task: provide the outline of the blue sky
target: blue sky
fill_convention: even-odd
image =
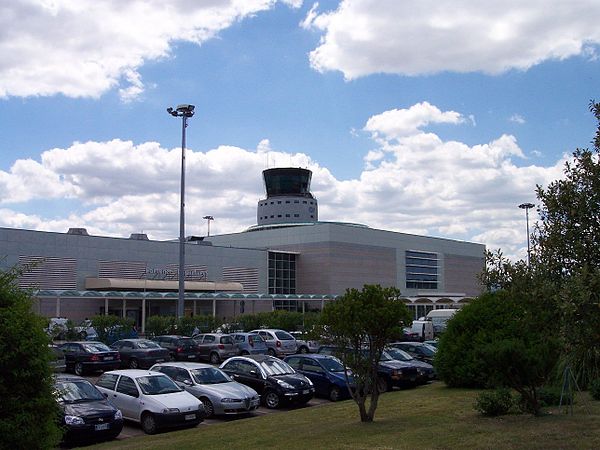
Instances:
[[[576,147],[589,147],[596,125],[587,105],[597,94],[600,3],[593,2],[508,1],[496,6],[474,1],[323,1],[217,0],[184,4],[174,1],[85,2],[20,0],[5,4],[0,22],[0,128],[0,226],[65,232],[71,226],[86,227],[92,234],[122,236],[142,231],[159,240],[178,235],[178,206],[180,123],[166,113],[166,107],[188,102],[197,106],[188,128],[187,234],[204,234],[206,226],[203,215],[214,215],[211,233],[238,232],[256,222],[256,203],[263,195],[261,170],[276,166],[301,166],[313,169],[313,191],[320,201],[320,219],[359,222],[377,228],[481,242],[514,257],[524,257],[526,248],[524,213],[515,206],[535,199],[535,184],[545,185],[560,176],[565,160]]]

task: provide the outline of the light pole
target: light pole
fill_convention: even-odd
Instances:
[[[182,118],[182,138],[181,177],[180,206],[180,223],[179,246],[179,262],[178,285],[177,317],[180,318],[184,316],[185,273],[185,215],[184,211],[185,205],[185,158],[186,136],[187,119],[194,115],[195,105],[183,104],[178,106],[174,109],[170,107],[166,111],[173,116]]]
[[[530,263],[530,243],[529,222],[529,218],[528,213],[529,209],[533,208],[535,205],[531,203],[523,203],[519,205],[519,208],[524,209],[525,209],[526,215],[527,237],[527,264],[529,267]]]
[[[207,236],[210,236],[210,221],[214,220],[214,217],[210,215],[207,215],[202,218],[207,220]]]

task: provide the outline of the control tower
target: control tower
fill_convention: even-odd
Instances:
[[[258,202],[257,215],[257,225],[264,225],[298,223],[309,223],[318,221],[318,205],[317,201],[310,192],[310,185],[312,174],[311,170],[299,168],[275,168],[262,171],[267,197]]]

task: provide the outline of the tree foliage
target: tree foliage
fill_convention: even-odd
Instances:
[[[0,271],[0,449],[51,448],[56,446],[62,435],[57,422],[59,409],[53,394],[52,375],[49,362],[52,357],[48,346],[49,340],[44,330],[44,320],[33,312],[31,297],[24,291],[20,290],[16,284],[18,274],[16,270]]]
[[[339,350],[339,355],[346,366],[351,370],[356,387],[352,392],[352,397],[357,404],[362,422],[373,422],[380,392],[377,387],[378,365],[385,345],[391,340],[401,335],[403,325],[410,323],[411,317],[408,309],[400,299],[400,291],[395,288],[384,288],[378,285],[365,285],[362,290],[350,289],[339,299],[326,305],[322,314],[322,321],[327,331],[327,337]]]

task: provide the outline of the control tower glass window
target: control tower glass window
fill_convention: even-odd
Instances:
[[[298,196],[311,197],[310,188],[311,178],[312,174],[310,170],[298,168],[277,168],[265,170],[263,173],[267,197],[280,196]]]

